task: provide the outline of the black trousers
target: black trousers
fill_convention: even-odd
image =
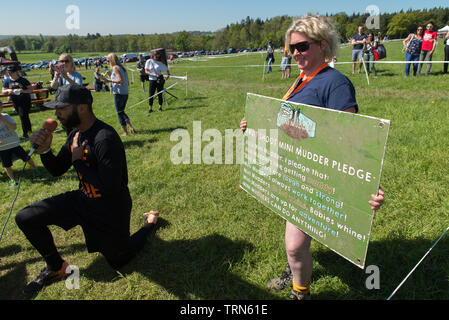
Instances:
[[[155,91],[160,92],[163,90],[164,90],[164,85],[163,83],[159,83],[155,80],[149,80],[149,96],[151,97],[157,92]],[[158,102],[161,107],[163,103],[163,99],[162,94],[160,94],[156,97],[158,97]],[[149,101],[149,106],[153,106],[153,99],[155,98],[150,98]]]
[[[79,214],[80,210],[85,212],[86,208],[80,205],[80,200],[79,191],[72,191],[40,201],[23,209],[17,214],[15,219],[18,226],[44,259],[51,270],[58,270],[63,261],[58,252],[54,243],[53,237],[48,226],[53,225],[58,226],[67,231],[76,226],[80,225],[86,227],[85,223]],[[134,234],[127,239],[127,242],[101,251],[105,258],[112,268],[119,269],[125,265],[144,247],[147,237],[154,227],[154,224],[147,224]],[[103,239],[106,244],[109,239]]]
[[[444,61],[449,61],[449,45],[445,45],[444,52]],[[448,69],[448,63],[444,63],[443,68],[443,72],[446,73],[447,73]]]
[[[15,110],[18,114],[21,121],[22,130],[23,132],[23,136],[27,137],[29,132],[32,132],[32,127],[31,122],[29,117],[29,113],[31,106],[31,101],[25,101],[27,102],[14,103],[14,108]]]

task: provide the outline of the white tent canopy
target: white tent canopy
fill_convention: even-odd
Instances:
[[[444,28],[438,30],[438,32],[449,32],[449,26],[445,26]]]

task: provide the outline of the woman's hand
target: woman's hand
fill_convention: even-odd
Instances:
[[[241,121],[240,125],[240,129],[241,129],[243,133],[245,132],[247,127],[247,123],[244,117]]]
[[[384,196],[385,194],[381,187],[379,187],[377,195],[372,194],[371,197],[373,199],[368,202],[371,206],[371,210],[373,210],[375,211],[380,209],[384,202]]]

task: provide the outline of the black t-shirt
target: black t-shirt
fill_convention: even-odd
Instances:
[[[5,79],[3,83],[3,88],[8,89],[21,89],[26,90],[31,84],[28,80],[22,77],[20,77],[15,80],[13,80],[10,78]],[[27,94],[23,93],[19,95],[11,94],[11,99],[14,105],[30,104],[31,100],[30,94]]]
[[[81,220],[84,221],[82,226],[85,233],[89,251],[102,251],[108,243],[105,239],[114,238],[114,242],[123,243],[129,236],[129,226],[132,203],[128,187],[128,176],[125,149],[119,136],[113,128],[97,118],[91,128],[79,135],[79,145],[87,141],[83,158],[72,163],[72,141],[78,129],[72,130],[68,136],[66,142],[61,148],[57,156],[50,152],[41,156],[42,162],[47,170],[54,176],[59,176],[65,173],[73,166],[77,173],[79,181],[79,196],[80,206],[86,208],[80,215]]]
[[[146,74],[145,69],[145,63],[147,62],[143,61],[144,62],[138,61],[136,65],[136,68],[143,69],[141,70],[140,71],[140,75],[144,75]]]

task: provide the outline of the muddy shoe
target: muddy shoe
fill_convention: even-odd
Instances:
[[[276,291],[280,291],[287,287],[288,286],[292,286],[292,282],[293,278],[289,265],[287,264],[286,270],[282,273],[281,277],[270,280],[267,284],[268,289],[270,289]]]
[[[292,300],[311,300],[311,297],[310,292],[306,294],[304,294],[292,289],[291,294],[291,296],[290,296]]]

